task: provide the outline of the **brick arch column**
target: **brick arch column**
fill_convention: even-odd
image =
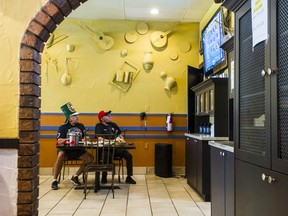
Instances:
[[[43,52],[44,46],[50,35],[63,20],[74,10],[88,0],[49,0],[40,10],[30,22],[22,38],[20,46],[20,58],[19,63],[20,73],[20,90],[19,113],[19,140],[18,163],[18,188],[17,211],[17,215],[38,215],[39,177],[39,147],[40,113],[41,101],[39,97],[41,96],[41,53]]]

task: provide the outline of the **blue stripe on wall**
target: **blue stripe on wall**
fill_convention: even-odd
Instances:
[[[140,113],[114,113],[114,112],[112,113],[118,116],[140,116]],[[63,113],[57,112],[41,112],[41,115],[59,115],[63,116]],[[147,116],[165,116],[168,114],[158,113],[146,113]],[[95,112],[88,113],[83,112],[83,114],[81,111],[80,115],[93,115],[97,116],[99,114]],[[187,116],[187,114],[173,114],[173,116]]]
[[[166,127],[158,127],[146,126],[148,127],[129,126],[125,127],[123,126],[119,128],[123,131],[127,128],[127,131],[166,131]],[[57,131],[59,127],[60,126],[40,126],[40,130],[45,131]],[[186,127],[173,127],[173,131],[186,131]],[[87,131],[94,131],[95,127],[96,126],[87,126],[86,128],[90,129]]]
[[[137,139],[183,139],[185,138],[184,134],[182,135],[173,135],[169,134],[165,135],[150,135],[152,134],[146,135],[142,134],[136,135],[138,134],[133,134],[131,135],[126,135],[127,140],[128,139],[130,138]],[[51,138],[56,139],[56,133],[55,135],[47,134],[44,134],[40,135],[40,138]]]

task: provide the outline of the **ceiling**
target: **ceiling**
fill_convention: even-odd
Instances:
[[[69,15],[69,17],[73,18],[92,19],[100,19],[133,20],[157,21],[178,22],[199,22],[214,2],[214,0],[88,0]],[[157,8],[159,10],[159,14],[155,15],[151,15],[149,11],[153,8]]]

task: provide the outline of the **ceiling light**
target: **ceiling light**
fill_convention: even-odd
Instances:
[[[155,15],[159,13],[159,10],[154,8],[155,9],[151,9],[150,12],[151,14]]]

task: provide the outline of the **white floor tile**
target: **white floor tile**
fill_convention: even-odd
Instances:
[[[39,192],[39,216],[116,216],[133,216],[137,215],[146,216],[204,216],[211,216],[211,203],[203,201],[201,197],[187,184],[187,180],[183,178],[162,178],[153,174],[149,175],[134,175],[133,178],[138,183],[135,185],[130,185],[116,182],[115,185],[120,187],[120,189],[115,189],[115,198],[113,199],[111,190],[103,189],[99,191],[90,190],[85,200],[83,190],[75,190],[70,180],[70,176],[65,176],[65,178],[59,185],[59,190],[51,190],[52,175],[44,175],[39,178],[40,183]],[[93,184],[93,176],[89,177],[89,183]]]

